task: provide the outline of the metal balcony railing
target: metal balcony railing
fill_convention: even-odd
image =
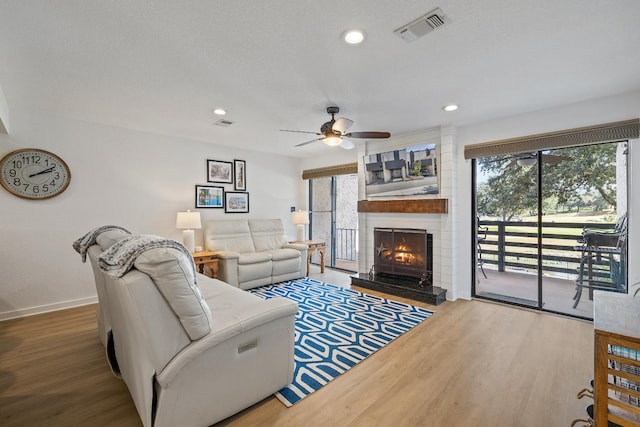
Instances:
[[[538,222],[500,221],[479,221],[479,227],[488,227],[487,236],[480,244],[481,248],[483,265],[493,265],[498,271],[503,272],[507,269],[536,272],[538,268]],[[579,249],[578,239],[581,239],[583,228],[609,230],[613,229],[614,224],[542,222],[542,269],[543,273],[563,278],[575,278],[579,267],[582,253]]]
[[[336,244],[335,242],[336,259],[346,261],[357,261],[357,229],[353,229],[337,228],[336,231]]]

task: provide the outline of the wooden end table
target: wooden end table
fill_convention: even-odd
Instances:
[[[304,244],[308,245],[307,264],[307,269],[306,275],[309,276],[310,268],[310,264],[311,258],[317,249],[320,256],[320,265],[321,273],[324,273],[325,269],[325,242],[320,241],[308,240],[304,240],[300,241],[293,241],[289,243]]]
[[[204,267],[207,266],[211,270],[212,278],[217,278],[218,268],[218,260],[217,256],[213,252],[207,251],[200,251],[192,253],[192,255],[196,267],[201,274],[204,274]]]

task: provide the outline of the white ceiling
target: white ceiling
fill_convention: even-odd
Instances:
[[[308,135],[278,132],[280,128],[316,131],[329,117],[324,110],[330,105],[339,105],[341,116],[356,121],[350,131],[390,131],[392,135],[416,131],[443,124],[461,125],[640,89],[640,0],[284,0],[278,1],[234,0],[98,0],[0,0],[0,84],[8,104],[46,110],[58,115],[115,126],[306,158],[336,149],[317,143],[295,149],[293,145],[310,139]],[[439,6],[451,23],[410,44],[400,39],[393,31]],[[367,41],[359,47],[346,46],[340,39],[341,33],[354,26],[366,30]],[[212,125],[219,117],[211,112],[217,106],[228,110],[225,119],[235,123],[227,128]],[[453,101],[462,107],[455,113],[444,113],[440,107]]]

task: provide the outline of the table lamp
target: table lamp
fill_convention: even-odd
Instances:
[[[201,229],[201,220],[200,213],[188,210],[185,212],[178,212],[176,220],[176,228],[183,229],[183,245],[193,254],[195,247],[195,240],[194,229]]]
[[[309,212],[300,210],[292,213],[292,221],[297,227],[297,240],[302,241],[306,240],[304,237],[305,228],[305,224],[309,224]]]

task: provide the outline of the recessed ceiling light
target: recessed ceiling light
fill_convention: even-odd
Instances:
[[[357,30],[349,30],[343,33],[343,38],[346,43],[350,45],[357,45],[363,42],[365,38],[365,34],[364,31],[355,29]]]
[[[459,108],[458,105],[454,104],[450,104],[448,105],[444,105],[446,106],[442,107],[443,110],[449,112],[455,111]]]
[[[213,110],[214,114],[219,115],[225,115],[227,111],[221,108],[217,108]]]

